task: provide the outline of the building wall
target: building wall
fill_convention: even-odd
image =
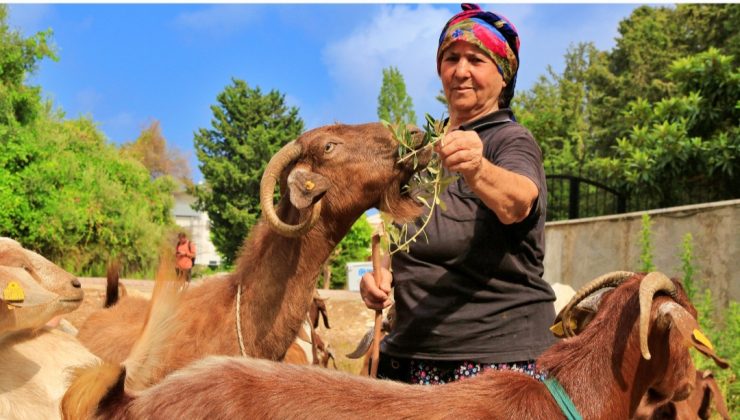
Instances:
[[[689,232],[693,238],[693,265],[695,269],[694,279],[706,282],[718,304],[726,305],[729,299],[740,301],[740,199],[711,203],[601,217],[552,222],[546,224],[545,280],[552,284],[558,282],[570,285],[576,289],[602,274],[617,270],[635,271],[640,269],[642,215],[647,213],[652,220],[651,239],[654,266],[669,276],[682,277],[681,258],[684,236]]]

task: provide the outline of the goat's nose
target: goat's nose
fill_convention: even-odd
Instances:
[[[76,279],[71,280],[71,283],[74,288],[81,288],[81,284],[79,280],[75,278]]]

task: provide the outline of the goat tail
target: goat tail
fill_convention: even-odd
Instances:
[[[175,275],[174,262],[167,254],[162,254],[152,295],[151,303],[145,324],[127,359],[123,363],[128,372],[125,381],[126,390],[140,390],[151,386],[160,375],[161,361],[169,349],[170,338],[174,335],[179,325],[176,317],[184,292],[189,284]]]
[[[120,267],[120,263],[117,258],[108,264],[106,276],[106,292],[104,308],[108,308],[114,305],[118,302],[119,298]]]
[[[125,367],[106,362],[101,362],[95,365],[79,367],[73,370],[72,375],[73,379],[62,399],[60,406],[62,419],[69,420],[90,419],[95,417],[102,405],[112,406],[122,406],[130,398],[125,395],[123,386],[125,375]],[[108,418],[114,417],[107,414]]]

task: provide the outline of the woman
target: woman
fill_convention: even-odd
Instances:
[[[382,343],[378,376],[411,383],[429,384],[450,382],[489,369],[514,369],[539,377],[533,360],[554,341],[548,329],[554,318],[554,292],[543,279],[544,233],[547,194],[541,152],[530,132],[515,122],[509,104],[514,92],[517,71],[519,39],[515,27],[505,18],[470,4],[462,4],[462,11],[448,21],[441,33],[437,55],[437,66],[449,107],[448,132],[436,147],[446,170],[459,173],[459,179],[448,187],[441,198],[446,204],[446,211],[437,210],[425,230],[428,241],[420,240],[412,244],[408,253],[395,253],[392,263],[393,272],[382,269],[380,287],[376,287],[372,272],[363,276],[360,289],[363,300],[370,309],[390,307],[392,286],[395,303],[395,326]]]

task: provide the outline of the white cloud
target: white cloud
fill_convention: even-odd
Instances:
[[[208,34],[214,36],[223,36],[231,34],[244,29],[246,24],[253,20],[257,15],[254,7],[249,5],[227,4],[206,7],[197,11],[180,13],[175,19],[175,25],[186,30],[191,31]]]
[[[436,71],[436,49],[439,32],[451,15],[449,9],[427,5],[413,6],[382,6],[376,15],[369,18],[367,24],[356,28],[352,34],[328,45],[322,52],[322,58],[335,85],[334,99],[331,107],[333,115],[326,115],[328,124],[336,120],[351,123],[362,122],[377,119],[377,98],[382,81],[382,70],[390,66],[396,66],[404,77],[408,94],[412,97],[417,115],[421,121],[426,111],[436,117],[440,116],[443,108],[435,99],[441,86]]]

